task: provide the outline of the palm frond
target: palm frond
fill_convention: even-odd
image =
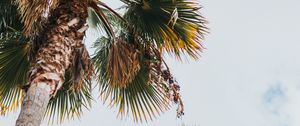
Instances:
[[[71,65],[69,69],[71,77],[69,81],[70,81],[70,86],[71,90],[76,91],[80,91],[83,87],[86,82],[86,80],[90,80],[94,73],[93,65],[91,59],[87,50],[85,46],[82,43],[81,47],[78,47],[74,50],[73,55],[73,59]]]
[[[89,5],[92,5],[88,10],[89,15],[88,19],[89,27],[94,33],[95,37],[100,38],[103,36],[105,36],[111,39],[111,41],[114,41],[114,38],[118,35],[114,35],[116,34],[121,30],[123,29],[119,27],[126,21],[119,12],[116,11],[108,6],[104,3],[100,1],[97,1],[97,3],[91,4]]]
[[[15,32],[17,33],[1,33],[0,36],[0,108],[3,113],[1,114],[7,114],[5,113],[14,110],[19,107],[23,98],[23,91],[19,88],[25,85],[27,80],[27,72],[29,68],[28,54],[29,46],[29,42],[23,37],[22,36],[20,32]]]
[[[62,123],[65,119],[69,119],[80,118],[84,109],[89,109],[91,106],[92,97],[91,94],[91,83],[88,78],[85,80],[81,86],[80,90],[73,90],[72,83],[71,78],[72,80],[72,76],[71,72],[67,72],[65,76],[65,81],[62,88],[57,92],[56,97],[53,97],[50,101],[48,105],[46,113],[45,118],[48,118],[48,124],[52,124],[56,121],[58,123]]]
[[[38,32],[42,26],[43,23],[48,16],[51,10],[55,9],[59,3],[61,1],[59,0],[20,0],[16,0],[16,3],[18,7],[18,9],[21,15],[22,22],[24,23],[24,27],[23,32],[25,36],[33,35],[34,34]]]
[[[137,4],[141,3],[141,0],[121,0],[123,3],[128,4]]]
[[[197,1],[191,0],[151,0],[147,1],[143,0],[138,4],[128,4],[128,9],[124,16],[127,21],[129,26],[147,42],[155,42],[158,48],[161,48],[171,54],[174,54],[180,58],[180,54],[188,54],[194,58],[198,58],[199,53],[202,49],[201,43],[204,38],[204,34],[207,33],[206,21],[199,11],[201,8]]]
[[[19,106],[21,106],[21,102],[25,96],[25,95],[22,89],[18,87],[14,87],[16,88],[12,88],[5,93],[5,94],[0,96],[0,115],[4,116],[9,112],[18,110]]]
[[[23,25],[20,20],[20,16],[17,11],[17,7],[18,6],[14,5],[13,0],[1,0],[0,3],[0,16],[1,14],[0,21],[0,33],[9,32],[21,31],[23,26]]]
[[[119,116],[124,117],[130,113],[133,117],[136,122],[146,120],[152,119],[156,116],[165,111],[169,109],[170,102],[167,98],[167,89],[162,87],[168,87],[166,86],[161,86],[167,83],[157,81],[153,81],[154,79],[149,77],[154,77],[157,75],[151,75],[154,71],[148,68],[149,60],[142,56],[140,60],[140,68],[132,81],[127,84],[126,88],[119,87],[111,85],[112,81],[107,70],[108,69],[110,48],[112,43],[106,38],[102,38],[95,43],[95,47],[97,47],[97,50],[93,58],[97,76],[98,84],[100,84],[100,94],[105,103],[108,103],[109,106],[117,106],[119,109]]]
[[[115,34],[112,28],[111,24],[108,20],[106,15],[100,7],[96,4],[91,4],[91,7],[88,8],[88,21],[90,28],[95,29],[96,33],[97,31],[99,35],[103,33],[104,30],[104,33],[110,38],[114,38],[115,36]]]
[[[109,49],[108,61],[107,68],[108,75],[111,84],[118,87],[123,88],[127,87],[129,83],[133,80],[135,76],[140,69],[140,65],[139,61],[140,59],[139,51],[132,46],[124,42],[122,39],[118,38],[111,46]]]
[[[100,1],[99,0],[98,5],[104,7],[103,10],[104,11],[106,11],[106,14],[114,14],[109,16],[111,17],[116,17],[124,22],[126,22],[126,20],[117,12],[113,9],[108,6],[104,3]]]

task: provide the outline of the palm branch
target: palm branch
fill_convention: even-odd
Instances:
[[[137,62],[139,62],[141,67],[136,74],[132,79],[127,85],[126,88],[119,84],[120,86],[116,85],[115,81],[114,78],[109,77],[111,73],[109,69],[114,66],[109,66],[110,60],[110,54],[113,49],[114,48],[110,48],[112,43],[106,38],[101,38],[96,43],[97,50],[94,59],[97,75],[97,79],[100,85],[100,90],[101,96],[104,102],[109,102],[108,105],[111,106],[115,105],[119,107],[119,114],[122,118],[129,113],[132,113],[133,117],[134,117],[135,121],[140,121],[149,119],[153,119],[153,117],[169,108],[169,102],[166,98],[166,94],[161,92],[160,90],[168,90],[166,89],[161,89],[156,86],[161,85],[166,85],[164,84],[160,84],[150,80],[149,76],[152,71],[146,65],[149,60],[142,56]],[[118,73],[120,72],[125,74],[124,71],[117,71]],[[123,51],[125,58],[127,53]],[[115,61],[118,62],[125,62],[123,61]],[[116,63],[112,65],[117,65]],[[126,70],[126,68],[121,70]],[[134,65],[134,63],[130,65]]]
[[[19,88],[27,78],[28,62],[27,56],[28,40],[22,35],[20,31],[23,25],[19,19],[19,15],[17,12],[17,6],[15,6],[11,0],[2,0],[0,6],[0,13],[1,17],[0,22],[0,114],[5,115],[9,111],[16,110],[21,103],[18,101],[21,101],[23,97],[23,91]]]
[[[110,106],[117,106],[121,118],[131,114],[135,121],[143,121],[152,120],[158,115],[169,109],[172,102],[179,104],[178,116],[183,115],[183,104],[179,92],[179,88],[162,56],[165,51],[180,58],[183,53],[197,59],[203,48],[201,43],[207,30],[205,24],[206,22],[199,12],[200,6],[196,1],[190,0],[121,0],[125,4],[127,9],[123,15],[115,11],[103,3],[95,0],[83,0],[80,2],[88,2],[88,21],[91,29],[95,29],[99,35],[97,40],[94,45],[96,50],[91,62],[86,48],[82,45],[74,54],[74,59],[65,75],[65,81],[62,87],[53,98],[49,102],[46,115],[52,123],[56,120],[61,123],[64,119],[79,117],[82,113],[82,108],[89,108],[92,100],[91,93],[91,77],[94,73],[99,86],[101,99]],[[4,15],[0,21],[0,111],[3,115],[19,107],[26,91],[27,81],[27,74],[30,62],[34,57],[43,44],[36,39],[36,35],[40,34],[51,11],[55,10],[62,0],[51,0],[51,3],[38,0],[30,2],[27,0],[16,0],[17,6],[10,0],[3,0],[0,6],[0,14]]]
[[[2,112],[2,114],[5,114],[8,109],[8,111],[15,110],[20,104],[21,99],[22,101],[23,96],[23,92],[20,88],[24,83],[27,79],[27,73],[29,65],[28,60],[26,57],[28,53],[28,43],[23,37],[22,39],[21,33],[15,32],[17,33],[2,33],[0,39],[0,94],[0,109]]]
[[[198,58],[199,54],[203,48],[201,43],[207,30],[205,24],[206,22],[199,12],[200,7],[197,2],[189,0],[152,0],[148,1],[142,0],[122,0],[127,5],[127,9],[122,19],[114,18],[116,20],[111,20],[112,24],[115,22],[122,24],[113,28],[117,32],[116,39],[102,37],[96,44],[97,49],[93,59],[94,59],[98,81],[99,81],[101,94],[105,101],[109,101],[109,105],[115,105],[119,106],[119,111],[120,115],[125,115],[131,112],[136,121],[143,120],[139,117],[144,117],[144,121],[164,111],[148,112],[142,105],[158,108],[168,109],[168,105],[172,102],[179,104],[177,112],[179,118],[183,113],[183,103],[179,91],[179,87],[177,83],[173,78],[168,68],[167,64],[163,63],[162,55],[164,51],[176,55],[179,59],[184,52],[194,58]],[[131,96],[136,97],[136,99],[144,99],[147,95],[143,97],[143,92],[136,90],[125,90],[133,87],[137,89],[141,86],[144,89],[148,89],[147,86],[153,87],[145,94],[151,94],[150,101],[156,97],[162,99],[156,101],[162,101],[157,103],[139,102],[130,102]],[[115,46],[120,44],[120,39],[124,45],[130,45],[136,49],[140,58],[134,61],[130,58],[132,53],[119,45],[118,52],[114,51]],[[115,63],[126,64],[122,69],[111,69],[120,67]],[[139,70],[135,73],[127,74],[130,69]],[[121,78],[130,78],[129,81],[117,81]],[[140,76],[144,76],[144,81],[139,80]],[[136,111],[138,108],[143,112]],[[113,77],[117,74],[119,78]],[[110,55],[113,51],[114,55]],[[140,82],[137,85],[136,81]],[[148,103],[147,105],[143,103]]]
[[[132,2],[128,0],[124,0],[128,7],[128,8],[124,16],[125,20],[127,21],[129,26],[147,42],[156,43],[157,47],[168,52],[168,53],[173,54],[179,58],[181,54],[185,54],[186,53],[190,56],[194,58],[199,58],[199,51],[201,51],[203,47],[202,47],[201,43],[204,38],[205,33],[207,33],[206,21],[199,11],[202,7],[196,1],[192,0],[136,0]]]
[[[13,1],[11,0],[1,0],[0,3],[0,13],[1,17],[0,22],[0,33],[13,32],[17,31],[21,31],[23,26],[23,25],[19,20],[20,16],[17,11],[17,6],[13,4]]]

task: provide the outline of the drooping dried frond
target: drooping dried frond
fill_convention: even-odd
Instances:
[[[181,53],[186,53],[194,58],[198,58],[199,53],[202,49],[201,43],[204,37],[204,34],[207,33],[206,22],[203,16],[200,15],[199,9],[201,8],[197,1],[191,0],[143,0],[136,4],[128,3],[128,9],[124,16],[128,23],[128,27],[130,27],[145,40],[148,42],[156,43],[157,47],[162,49],[170,53],[170,54],[174,54],[180,58]]]
[[[39,31],[42,26],[42,25],[49,15],[51,10],[55,9],[59,3],[61,1],[59,0],[16,0],[16,2],[18,6],[19,11],[21,15],[22,21],[24,24],[23,34],[27,36],[32,35]]]
[[[133,46],[135,45],[128,44],[123,41],[122,40],[117,38],[118,40],[115,41],[111,46],[109,50],[108,58],[107,71],[110,82],[111,85],[118,87],[123,88],[127,87],[129,83],[133,80],[135,76],[140,69],[140,58],[139,51]]]
[[[74,91],[80,91],[88,79],[89,80],[90,80],[94,73],[93,64],[92,65],[91,59],[87,50],[85,46],[83,45],[80,46],[82,47],[77,47],[73,52],[73,58],[70,69],[71,78],[69,84],[71,85],[70,88]]]

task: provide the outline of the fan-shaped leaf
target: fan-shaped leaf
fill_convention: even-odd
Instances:
[[[23,97],[23,92],[20,88],[21,86],[26,84],[27,76],[27,72],[29,67],[28,56],[27,58],[29,47],[29,42],[26,41],[19,31],[15,33],[1,33],[0,36],[0,108],[3,110],[11,111],[12,110],[16,110],[19,106]]]
[[[197,1],[191,0],[150,0],[148,1],[144,0],[139,4],[129,4],[128,9],[124,16],[128,23],[129,28],[130,27],[146,41],[144,42],[155,42],[158,47],[163,49],[171,54],[174,54],[180,58],[181,53],[186,53],[193,57],[193,58],[197,58],[199,54],[198,54],[202,49],[201,42],[205,33],[207,33],[207,29],[205,25],[206,22],[199,12],[200,7]]]
[[[140,59],[141,68],[140,69],[132,81],[128,85],[126,88],[122,88],[111,85],[112,80],[110,80],[109,75],[107,69],[109,61],[109,49],[111,45],[108,39],[102,38],[96,42],[95,46],[98,48],[93,58],[95,67],[97,74],[98,84],[100,84],[100,91],[102,99],[110,106],[119,106],[119,116],[123,117],[131,113],[135,121],[141,121],[151,119],[162,112],[166,111],[169,107],[169,101],[166,96],[167,94],[167,89],[162,89],[162,85],[166,85],[166,83],[159,83],[150,79],[151,70],[147,66],[147,59],[144,58]]]
[[[11,0],[1,0],[0,3],[0,33],[8,32],[12,32],[21,31],[23,26],[23,25],[20,20],[20,16],[17,11],[17,6],[16,6],[12,3],[15,1]]]
[[[90,28],[95,29],[95,30],[100,36],[101,32],[102,34],[103,28],[108,37],[113,38],[114,38],[115,34],[111,26],[111,25],[106,16],[100,7],[96,5],[94,5],[93,8],[88,8],[88,20]]]
[[[45,117],[48,118],[48,123],[53,124],[56,119],[57,123],[62,122],[66,119],[72,119],[76,117],[80,118],[84,108],[88,109],[91,105],[91,99],[92,101],[91,92],[91,83],[88,79],[83,83],[81,88],[79,89],[81,90],[72,90],[72,87],[71,74],[72,73],[68,72],[65,77],[66,78],[64,83],[62,89],[57,92],[56,97],[53,97],[50,101],[48,105]]]
[[[32,0],[16,0],[19,12],[20,12],[22,21],[24,23],[24,27],[23,31],[24,35],[29,36],[39,32],[41,27],[41,25],[43,22],[48,16],[51,10],[55,9],[59,3],[61,1],[59,0]]]
[[[137,73],[140,69],[139,59],[140,57],[138,50],[133,47],[135,46],[125,43],[122,39],[118,38],[115,43],[110,46],[109,50],[108,63],[107,70],[109,79],[112,86],[115,86],[123,88],[128,86],[128,82],[129,84],[134,78]]]

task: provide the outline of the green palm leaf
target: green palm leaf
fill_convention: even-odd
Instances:
[[[80,89],[81,90],[72,90],[72,85],[71,76],[72,76],[69,72],[65,75],[66,80],[63,85],[62,89],[57,92],[56,97],[53,97],[50,101],[48,105],[45,117],[48,117],[48,123],[49,123],[53,124],[56,119],[57,123],[61,123],[66,119],[71,119],[76,118],[74,117],[80,118],[82,114],[84,108],[88,110],[91,105],[91,99],[92,101],[91,92],[91,82],[87,80],[85,82]]]
[[[158,47],[163,49],[171,54],[174,54],[180,58],[180,55],[186,53],[194,58],[198,58],[199,53],[202,49],[201,42],[205,33],[207,29],[205,25],[206,22],[199,12],[200,7],[197,1],[189,0],[143,0],[137,4],[128,3],[128,9],[124,16],[128,23],[128,26],[133,28],[132,29],[136,32],[147,42],[155,42]]]
[[[94,5],[93,8],[88,8],[88,21],[90,28],[94,29],[98,34],[99,35],[103,35],[103,33],[107,35],[108,37],[113,38],[115,35],[110,23],[107,18],[107,13],[103,13],[106,11],[102,11],[105,9],[98,7],[100,6]]]
[[[206,31],[205,20],[198,11],[201,7],[194,0],[121,0],[128,5],[128,9],[123,17],[101,2],[91,2],[89,10],[89,26],[99,31],[104,30],[108,38],[103,37],[94,44],[97,49],[93,59],[97,76],[97,80],[100,88],[101,98],[110,106],[117,106],[119,110],[119,116],[124,117],[131,113],[135,121],[142,121],[152,119],[169,108],[171,101],[179,102],[183,106],[179,93],[174,101],[169,99],[170,90],[177,93],[177,88],[170,89],[170,83],[165,80],[171,80],[171,75],[165,79],[163,75],[161,54],[163,50],[180,57],[182,53],[186,53],[196,59],[202,49],[201,42]],[[31,3],[26,0],[18,0],[19,8],[23,17],[23,25],[20,21],[16,6],[12,4],[12,0],[2,0],[0,7],[0,104],[0,114],[5,114],[19,107],[24,96],[24,91],[22,88],[26,90],[27,73],[29,68],[29,51],[33,44],[21,34],[22,28],[25,24],[26,35],[38,32],[39,23],[48,3],[44,3],[39,0]],[[54,121],[61,122],[65,119],[80,117],[84,108],[89,108],[91,104],[91,87],[90,76],[93,72],[89,72],[88,76],[82,76],[86,71],[92,67],[89,62],[87,50],[82,50],[77,52],[71,69],[68,69],[65,75],[65,82],[62,89],[57,92],[56,96],[50,100],[45,117],[49,118],[49,123],[53,123]],[[110,67],[116,64],[122,66],[115,70],[127,75],[125,86],[121,87],[119,81],[114,80],[111,76],[122,77],[117,75],[119,73],[109,71]],[[127,45],[119,49],[118,54],[118,58],[111,60],[117,55],[110,53],[112,48],[119,38]],[[131,52],[133,49],[139,53],[132,53],[134,58],[128,58],[126,52]],[[38,9],[38,13],[32,13],[32,6],[41,5]],[[74,90],[75,80],[81,80],[79,86],[78,90]],[[56,4],[51,5],[50,10],[55,8],[60,0],[54,0]],[[130,67],[131,63],[138,64],[138,67]],[[179,111],[179,115],[183,113],[183,109]]]
[[[21,16],[20,17],[23,24],[23,33],[26,37],[30,37],[32,35],[39,33],[41,29],[42,25],[45,21],[45,20],[48,16],[49,12],[55,9],[61,1],[62,0],[50,0],[52,1],[37,0],[31,1],[33,0],[13,0],[18,6],[18,10]]]
[[[95,36],[99,38],[103,36],[103,35],[108,37],[112,40],[114,39],[115,35],[121,29],[115,27],[121,27],[119,26],[123,23],[121,22],[126,22],[124,18],[117,12],[108,6],[104,3],[100,1],[97,1],[97,5],[91,4],[92,5],[89,9],[88,7],[88,18],[89,28],[93,31]]]
[[[137,74],[135,75],[134,79],[130,82],[126,88],[124,88],[111,84],[112,80],[108,76],[108,70],[107,72],[109,52],[111,44],[112,44],[108,38],[101,38],[94,44],[97,48],[96,52],[93,58],[95,66],[97,76],[98,84],[100,84],[100,89],[101,97],[104,101],[106,103],[110,106],[117,106],[119,109],[119,116],[123,117],[131,113],[135,121],[141,121],[151,119],[151,120],[157,115],[165,111],[169,108],[169,101],[166,96],[167,95],[166,88],[161,88],[161,85],[166,85],[166,83],[156,83],[155,81],[151,81],[150,74],[151,74],[151,70],[147,68],[146,61],[147,63],[147,59],[142,57],[140,61],[141,67]]]
[[[20,32],[15,32],[17,33],[1,33],[0,36],[0,106],[4,114],[6,113],[5,110],[9,111],[14,110],[20,106],[22,98],[23,98],[23,91],[18,87],[20,87],[26,84],[27,76],[27,72],[29,67],[29,63],[27,58],[28,52],[29,44],[24,37],[23,38]]]
[[[17,12],[17,7],[13,4],[13,0],[1,0],[0,3],[0,33],[11,31],[15,32],[16,31],[21,31],[23,26],[23,25],[20,21],[20,16]]]

